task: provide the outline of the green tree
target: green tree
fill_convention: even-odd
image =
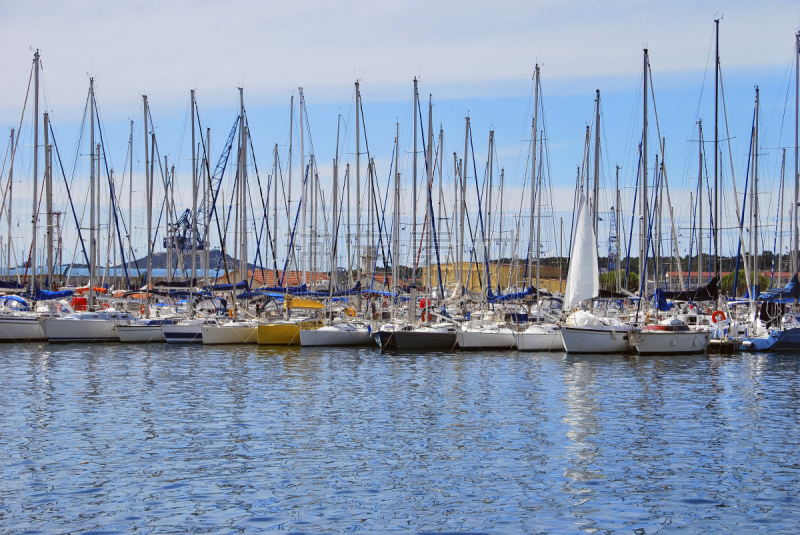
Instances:
[[[733,284],[736,273],[730,273],[730,274],[723,276],[720,283],[722,293],[728,295],[733,295]],[[739,296],[743,296],[747,288],[746,278],[743,270],[739,270],[738,275],[736,289],[736,294]],[[769,286],[769,280],[763,274],[759,273],[758,284],[760,291],[766,291]]]
[[[616,272],[612,271],[610,272],[600,274],[600,288],[613,291],[620,291],[617,287],[617,279]],[[633,292],[637,291],[639,287],[639,278],[637,273],[635,273],[631,270],[629,270],[626,290]],[[625,286],[625,270],[620,270],[619,278],[623,286]]]

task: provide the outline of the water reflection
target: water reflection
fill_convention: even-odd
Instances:
[[[3,346],[0,362],[0,448],[3,453],[0,511],[3,528],[9,532],[132,531],[263,531],[277,529],[311,532],[372,530],[545,532],[676,531],[792,530],[798,514],[798,357],[790,355],[655,357],[499,353],[382,353],[371,348],[348,350],[256,347],[64,346]]]

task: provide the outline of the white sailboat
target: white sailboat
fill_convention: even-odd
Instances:
[[[579,204],[574,242],[566,284],[563,307],[567,311],[584,301],[595,298],[599,295],[599,272],[596,241],[591,217],[585,197],[581,191]],[[630,350],[628,338],[630,326],[621,322],[615,318],[600,317],[588,312],[580,310],[568,316],[566,323],[561,330],[563,345],[567,352],[576,353],[624,353]]]

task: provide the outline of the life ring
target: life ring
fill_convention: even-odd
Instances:
[[[713,312],[711,316],[712,322],[716,324],[717,323],[721,321],[725,321],[726,318],[725,313],[720,310],[716,310],[718,311]]]
[[[345,312],[348,317],[354,317],[356,316],[356,312],[354,308],[350,307],[346,309]]]
[[[143,316],[146,312],[146,305],[141,305],[140,310],[140,312]]]

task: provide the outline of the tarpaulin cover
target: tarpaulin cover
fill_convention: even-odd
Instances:
[[[692,301],[696,302],[703,301],[713,301],[719,299],[719,277],[714,276],[706,286],[698,288],[694,290],[679,291],[675,292],[671,291],[664,291],[664,298],[674,301]]]
[[[794,274],[789,283],[783,288],[767,291],[759,295],[758,299],[764,301],[776,301],[784,299],[796,299],[800,298],[800,282],[798,279],[798,274]]]

